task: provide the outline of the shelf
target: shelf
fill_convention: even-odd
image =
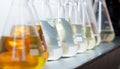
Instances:
[[[95,59],[99,58],[99,57],[104,55],[113,50],[119,47],[120,45],[118,40],[117,38],[114,42],[110,43],[102,43],[97,47],[92,50],[86,51],[85,53],[77,54],[76,56],[69,58],[62,58],[56,61],[48,61],[43,69],[73,69],[81,66]]]

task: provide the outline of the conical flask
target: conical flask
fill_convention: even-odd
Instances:
[[[99,29],[101,32],[101,36],[102,42],[110,42],[114,39],[115,35],[112,24],[109,14],[107,8],[105,1],[106,0],[100,0],[96,2],[95,6],[96,6],[98,7],[94,7],[96,15],[96,17],[98,21],[99,27],[101,29]]]
[[[95,0],[91,0],[92,8],[95,2]]]
[[[34,3],[35,8],[38,14],[38,18],[39,16],[40,22],[37,24],[40,24],[43,31],[43,35],[45,36],[45,40],[48,48],[49,56],[48,60],[56,60],[60,58],[62,54],[61,42],[59,40],[58,33],[55,26],[54,21],[54,19],[52,13],[51,8],[49,4],[50,4],[49,1],[50,0],[35,0]]]
[[[0,37],[0,53],[2,51],[1,40],[1,34]]]
[[[63,52],[62,57],[71,57],[76,55],[77,51],[77,47],[74,43],[73,38],[73,33],[70,23],[65,19],[65,15],[64,2],[63,0],[53,0],[58,2],[58,5],[53,4],[55,5],[53,6],[58,6],[58,9],[55,10],[54,8],[54,11],[60,10],[59,11],[57,14],[58,14],[56,19],[55,20],[56,29],[57,29],[60,39],[61,43],[62,41],[62,46]]]
[[[95,46],[96,42],[95,38],[91,24],[88,16],[87,11],[85,7],[85,3],[84,0],[80,0],[80,2],[82,6],[82,14],[81,12],[82,15],[81,16],[83,24],[85,27],[85,33],[88,45],[87,49],[93,49]]]
[[[94,0],[93,7],[94,12],[96,12],[98,7],[100,4],[99,0]]]
[[[34,19],[30,9],[27,7],[29,7],[28,4],[28,0],[13,0],[12,5],[10,9],[8,17],[6,21],[5,28],[4,26],[3,32],[1,38],[1,46],[2,48],[0,52],[0,68],[5,69],[38,69],[43,67],[45,63],[44,50],[43,45],[42,47],[41,41],[39,37],[39,35],[37,31],[34,23]]]
[[[33,0],[29,0],[29,4],[30,8],[32,11],[33,15],[35,19],[35,24],[37,29],[39,33],[39,36],[41,40],[42,44],[44,48],[44,55],[46,59],[47,60],[49,56],[49,55],[46,42],[43,34],[43,31],[40,24],[40,20],[37,14],[35,7],[33,3]]]
[[[93,0],[83,0],[85,1],[85,5],[87,10],[88,16],[90,20],[90,22],[92,26],[93,31],[96,39],[96,46],[98,46],[100,44],[101,40],[100,34],[101,32],[99,30],[98,24],[96,19],[95,16],[93,8],[91,2]]]
[[[75,43],[78,47],[78,53],[85,52],[87,49],[87,41],[85,37],[84,36],[83,24],[82,24],[80,16],[81,10],[80,12],[81,8],[80,10],[80,5],[78,1],[72,0],[71,0],[70,5],[69,11],[70,9],[69,13],[69,17],[72,28],[74,35],[73,34],[74,38],[74,41]]]

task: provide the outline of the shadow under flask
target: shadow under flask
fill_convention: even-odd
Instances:
[[[98,23],[100,28],[101,34],[101,38],[102,42],[111,42],[115,37],[114,29],[113,28],[111,20],[109,14],[106,4],[105,0],[100,0],[96,1],[96,2],[94,6],[95,11],[97,20],[98,20]]]
[[[40,40],[41,38],[42,45],[44,48],[44,55],[46,59],[47,61],[49,57],[49,54],[46,42],[44,37],[43,30],[40,24],[40,20],[38,16],[37,12],[34,5],[33,0],[29,0],[30,9],[31,9],[35,19],[35,22],[36,28],[39,34]]]
[[[34,19],[31,14],[32,14],[30,9],[27,7],[29,7],[28,4],[28,0],[13,0],[12,5],[10,9],[8,17],[4,28],[6,28],[3,31],[1,38],[1,47],[2,49],[0,51],[0,68],[5,69],[39,69],[43,67],[45,63],[44,50],[42,46],[41,41],[39,37],[39,35],[36,29],[36,27],[34,23]]]

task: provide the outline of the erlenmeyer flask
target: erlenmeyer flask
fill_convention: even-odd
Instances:
[[[86,49],[91,49],[95,47],[96,42],[95,38],[91,24],[89,18],[85,7],[85,3],[84,0],[80,0],[80,2],[82,6],[82,11],[81,15],[82,13],[81,17],[82,15],[82,20],[83,24],[85,27],[85,33],[88,44],[88,48]]]
[[[107,8],[105,1],[106,0],[100,0],[96,2],[98,3],[94,4],[98,7],[95,8],[96,13],[95,11],[96,15],[97,20],[98,18],[98,23],[100,27],[101,34],[101,38],[103,42],[110,42],[114,39],[115,35],[111,21]]]
[[[40,24],[43,31],[43,35],[45,36],[45,40],[48,48],[49,53],[49,57],[48,60],[56,60],[60,58],[62,54],[61,42],[59,40],[58,34],[54,23],[54,19],[51,12],[51,8],[49,4],[49,0],[35,0],[34,3],[34,5],[38,14],[38,16],[40,19],[40,23],[38,24]]]
[[[97,12],[97,8],[100,8],[98,6],[100,5],[99,0],[94,0],[93,7],[94,12]]]
[[[78,5],[79,3],[74,0],[71,0],[70,5],[69,11],[70,9],[69,13],[70,11],[69,16],[70,22],[73,30],[74,36],[74,41],[75,43],[78,47],[78,53],[85,52],[87,49],[87,42],[85,37],[84,36],[83,24],[82,24],[80,16],[80,11],[81,13],[80,9],[80,5]]]
[[[92,6],[93,7],[95,0],[90,0],[90,2]]]
[[[40,20],[37,14],[35,7],[33,3],[33,0],[29,0],[30,9],[31,9],[35,19],[35,22],[37,30],[38,30],[41,41],[44,48],[44,55],[46,59],[47,60],[49,56],[49,55],[46,42],[44,37],[42,29],[40,24]]]
[[[96,46],[98,46],[100,44],[101,40],[100,33],[102,32],[99,31],[98,24],[96,20],[93,8],[91,2],[93,0],[85,0],[85,5],[87,10],[88,16],[90,20],[90,24],[91,23],[94,34],[94,35],[96,39]]]
[[[60,39],[61,43],[62,41],[62,46],[63,52],[62,57],[68,57],[75,56],[77,52],[77,47],[74,43],[73,38],[73,33],[70,23],[65,19],[65,15],[64,2],[63,0],[53,0],[58,2],[58,5],[55,5],[59,7],[55,10],[54,8],[54,11],[59,10],[57,17],[55,20],[56,29],[57,29]]]
[[[4,30],[1,37],[1,46],[2,48],[0,52],[0,68],[5,69],[37,69],[42,68],[45,63],[45,60],[44,53],[40,38],[39,39],[39,35],[37,31],[34,23],[34,19],[32,15],[31,10],[27,7],[29,7],[28,4],[28,0],[13,0],[12,5],[9,12],[8,18],[5,25]]]
[[[2,51],[1,40],[1,35],[0,38],[0,53]]]

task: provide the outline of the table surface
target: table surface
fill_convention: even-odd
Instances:
[[[79,54],[76,55],[76,56],[69,58],[62,58],[56,61],[50,61],[46,62],[46,64],[44,68],[42,69],[73,69],[78,67],[96,58],[110,51],[115,48],[119,47],[120,45],[119,41],[120,42],[118,39],[113,42],[111,43],[102,43],[98,46],[92,50],[89,50],[83,53]]]

